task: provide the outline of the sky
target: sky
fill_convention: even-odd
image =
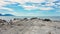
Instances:
[[[0,0],[0,14],[4,14],[2,15],[7,14],[11,14],[17,16],[60,16],[60,0]]]

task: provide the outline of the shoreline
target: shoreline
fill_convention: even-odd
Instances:
[[[7,21],[15,18],[20,19],[28,18],[27,19],[35,18],[35,16],[32,17],[33,16],[28,17],[30,16],[0,16],[0,19],[7,20]],[[53,21],[60,21],[60,17],[56,16],[48,16],[50,17],[46,16],[40,16],[38,17],[36,16],[38,19],[49,19]]]

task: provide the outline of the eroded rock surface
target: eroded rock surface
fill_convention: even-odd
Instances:
[[[60,22],[55,22],[51,21],[53,22],[47,21],[49,22],[40,20],[36,19],[33,19],[35,20],[31,20],[25,21],[27,20],[21,21],[19,20],[13,23],[8,25],[7,23],[7,25],[3,25],[0,29],[0,34],[60,34]]]

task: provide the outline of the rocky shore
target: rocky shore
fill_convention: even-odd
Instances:
[[[28,19],[26,18],[22,19],[18,19],[14,18],[16,19],[11,20],[8,22],[5,20],[0,19],[0,34],[60,34],[60,22],[53,21],[49,19],[44,19],[34,18]]]

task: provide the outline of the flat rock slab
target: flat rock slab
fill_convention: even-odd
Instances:
[[[27,22],[25,23],[25,22],[21,24],[25,24],[23,25],[19,26],[15,25],[13,25],[13,27],[7,30],[1,30],[0,28],[0,34],[60,34],[60,31],[58,23],[59,25],[60,23],[51,22],[53,23],[49,22],[45,22],[41,21],[37,22],[36,21],[31,23],[34,23],[31,25],[30,23],[32,22]],[[58,28],[59,29],[56,28],[57,26]],[[55,28],[55,26],[56,26],[56,27]],[[8,28],[8,27],[7,26],[7,28]]]
[[[4,31],[0,34],[49,34],[50,31],[51,33],[51,34],[55,33],[56,34],[54,31],[54,29],[46,27],[46,26],[41,27],[37,26],[16,26],[6,31]]]

